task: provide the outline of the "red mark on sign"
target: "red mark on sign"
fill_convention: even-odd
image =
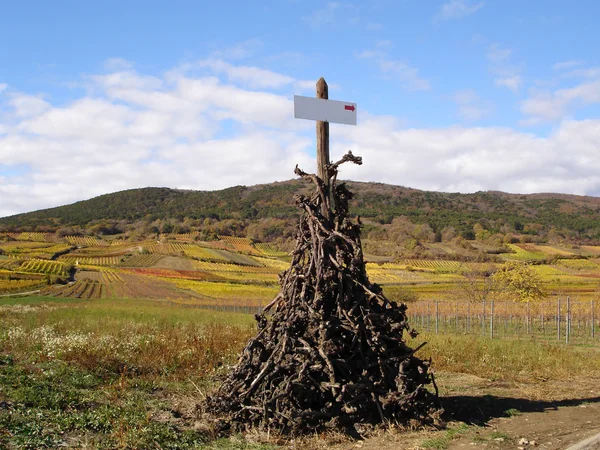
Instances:
[[[353,105],[345,105],[345,110],[353,111],[355,110],[355,106]]]

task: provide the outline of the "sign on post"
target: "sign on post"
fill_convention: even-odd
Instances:
[[[294,117],[299,119],[316,120],[317,170],[318,177],[322,180],[324,193],[327,199],[329,197],[330,181],[330,175],[328,167],[330,163],[329,158],[329,123],[331,122],[352,125],[356,125],[357,108],[355,103],[329,100],[328,97],[328,86],[324,78],[320,78],[316,84],[316,98],[300,96],[294,96]],[[326,218],[328,214],[327,201],[321,205],[323,214]]]
[[[319,98],[300,96],[294,95],[294,117],[300,119],[314,120],[318,121],[351,125],[357,125],[357,112],[356,103],[331,100]]]

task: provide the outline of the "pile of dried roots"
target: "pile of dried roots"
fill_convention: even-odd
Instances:
[[[281,291],[257,318],[259,333],[247,343],[236,366],[215,395],[207,399],[205,408],[213,414],[221,417],[223,426],[238,431],[256,427],[267,428],[289,434],[297,434],[330,428],[353,432],[368,424],[386,423],[429,424],[436,422],[441,412],[437,396],[425,388],[430,384],[435,385],[428,362],[414,356],[416,350],[407,346],[403,334],[417,335],[407,322],[406,305],[387,300],[378,285],[370,283],[366,275],[360,238],[360,219],[355,224],[348,218],[348,201],[353,197],[345,185],[336,183],[338,167],[347,160],[361,165],[362,160],[350,152],[339,161],[328,166],[332,195],[326,193],[326,186],[319,177],[305,173],[296,167],[295,173],[315,184],[317,188],[313,197],[296,196],[295,200],[302,213],[291,267],[280,275]]]

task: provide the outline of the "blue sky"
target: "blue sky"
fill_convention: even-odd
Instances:
[[[212,190],[240,184],[248,185],[292,178],[295,164],[314,171],[314,123],[293,119],[293,94],[314,95],[314,82],[323,75],[330,85],[330,98],[358,103],[358,126],[331,125],[332,158],[350,149],[364,158],[364,166],[345,169],[342,178],[390,183],[422,189],[467,192],[492,189],[518,193],[551,192],[600,195],[600,166],[597,156],[600,139],[600,63],[597,50],[600,3],[593,1],[512,0],[386,1],[323,2],[284,0],[201,2],[194,1],[4,2],[0,16],[0,216],[55,206],[122,189],[150,186]]]

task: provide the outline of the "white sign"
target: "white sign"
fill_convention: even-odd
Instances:
[[[294,118],[321,121],[353,125],[357,125],[357,112],[356,103],[346,102],[294,95]]]

